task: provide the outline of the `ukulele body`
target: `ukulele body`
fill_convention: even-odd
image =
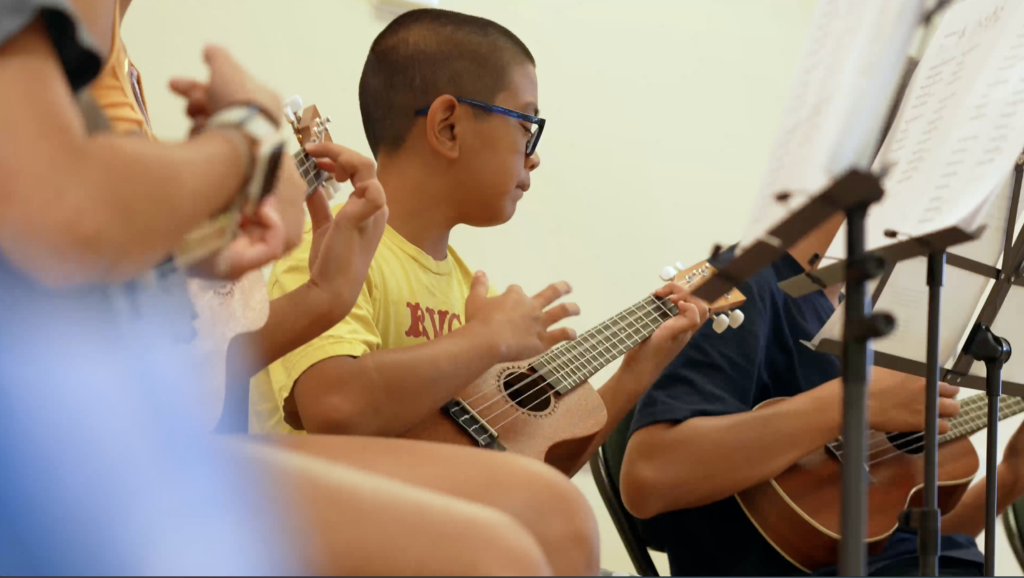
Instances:
[[[589,382],[584,382],[564,394],[555,393],[550,386],[539,387],[543,381],[539,378],[516,388],[523,380],[531,378],[530,361],[496,365],[485,373],[457,397],[463,401],[498,434],[497,441],[508,451],[543,461],[568,474],[595,436],[606,424],[607,414],[603,401]],[[473,446],[480,446],[446,408],[441,408],[401,435],[405,438]]]
[[[822,448],[806,456],[775,478],[738,493],[736,497],[745,513],[758,530],[778,552],[803,571],[812,572],[837,563],[840,539],[840,519],[842,464],[829,450]],[[872,439],[871,449],[882,455],[899,454],[870,465],[867,495],[867,537],[869,556],[881,553],[887,539],[897,529],[900,512],[921,502],[924,476],[924,455],[898,452],[884,436],[879,440]],[[938,451],[939,507],[946,513],[957,505],[979,469],[978,455],[967,437],[941,444]],[[755,411],[783,400],[773,399],[760,404]]]

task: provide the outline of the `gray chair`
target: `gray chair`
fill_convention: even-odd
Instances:
[[[631,515],[624,506],[619,489],[619,477],[633,414],[632,409],[590,460],[590,467],[596,486],[632,561],[636,571],[641,576],[659,577],[658,572],[648,551],[649,547],[656,550],[645,535],[644,522]]]
[[[1019,565],[1024,569],[1024,534],[1024,497],[1011,505],[1002,515],[1007,537]]]

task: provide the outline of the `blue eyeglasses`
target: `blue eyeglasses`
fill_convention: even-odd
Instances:
[[[531,123],[531,127],[530,136],[526,144],[526,156],[531,157],[535,152],[545,125],[545,119],[502,107],[493,105],[470,99],[456,97],[457,101],[479,108],[489,112],[503,115],[518,120]],[[416,116],[424,116],[429,112],[429,107],[415,111]]]

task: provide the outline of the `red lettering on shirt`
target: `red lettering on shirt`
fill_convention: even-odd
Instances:
[[[430,307],[424,307],[419,303],[406,302],[406,305],[410,313],[410,324],[405,333],[406,337],[431,339],[435,339],[453,331],[463,325],[460,315],[444,310],[436,310]],[[428,317],[430,321],[429,329],[426,322]]]
[[[419,303],[415,303],[407,302],[406,306],[409,310],[410,314],[410,325],[404,334],[408,337],[417,338],[424,337],[429,341],[431,338],[425,324],[425,317],[423,309]]]
[[[455,329],[463,325],[461,318],[458,314],[452,313],[448,319],[448,326],[447,331],[449,334]],[[454,325],[457,320],[458,326]]]
[[[432,308],[427,307],[425,310],[430,319],[433,330],[433,338],[437,338],[443,335],[445,328],[444,324],[449,315],[449,311],[440,310],[435,312]]]

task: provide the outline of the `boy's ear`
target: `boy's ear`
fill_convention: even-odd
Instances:
[[[450,95],[442,95],[435,100],[430,107],[427,116],[427,139],[430,147],[440,154],[450,159],[456,159],[459,154],[459,144],[457,139],[456,122],[456,116],[459,106],[458,101]]]

